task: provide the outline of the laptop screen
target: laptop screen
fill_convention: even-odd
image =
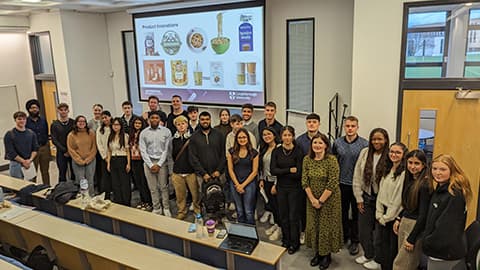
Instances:
[[[239,223],[225,223],[226,226],[228,234],[240,236],[249,238],[254,239],[258,239],[257,231],[255,226],[248,225]]]

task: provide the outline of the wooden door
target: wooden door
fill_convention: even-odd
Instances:
[[[477,215],[478,198],[480,177],[480,138],[478,137],[480,133],[480,100],[459,100],[455,98],[456,91],[447,91],[405,90],[403,96],[401,141],[407,144],[408,148],[412,150],[418,148],[419,142],[420,110],[436,110],[436,115],[434,135],[433,155],[434,157],[440,154],[448,154],[452,155],[460,166],[465,172],[469,178],[473,193],[473,197],[468,206],[467,226],[474,221]]]
[[[56,106],[57,106],[56,85],[55,81],[42,81],[42,92],[44,100],[44,111],[45,115],[49,128],[53,120],[57,119]],[[52,142],[50,140],[50,147],[52,156],[55,156],[56,152],[56,150]]]

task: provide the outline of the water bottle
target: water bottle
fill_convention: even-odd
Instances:
[[[80,187],[81,205],[82,209],[85,209],[89,202],[90,196],[89,197],[88,184],[88,180],[84,178],[80,180]]]
[[[203,221],[202,216],[199,212],[196,216],[196,237],[199,238],[203,238],[204,234],[204,225]]]

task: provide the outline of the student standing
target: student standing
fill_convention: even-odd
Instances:
[[[253,116],[254,108],[252,104],[248,103],[247,104],[243,104],[241,110],[242,116],[244,123],[244,128],[251,132],[254,135],[257,142],[260,140],[258,126],[253,120]]]
[[[13,117],[15,121],[15,127],[4,134],[5,158],[6,160],[10,160],[9,171],[10,176],[17,178],[24,179],[24,175],[22,169],[28,169],[33,166],[32,162],[35,158],[38,152],[38,145],[37,138],[34,132],[26,128],[26,124],[27,114],[21,111],[13,113]]]
[[[108,111],[102,111],[101,116],[102,122],[100,127],[97,129],[96,134],[97,156],[100,155],[100,165],[95,168],[101,167],[99,168],[101,177],[99,191],[101,193],[105,192],[105,199],[110,199],[112,190],[112,179],[111,174],[109,170],[107,170],[108,144],[108,139],[110,135],[111,131],[111,113]]]
[[[349,116],[345,119],[344,126],[344,130],[346,135],[336,139],[332,148],[332,152],[337,158],[340,169],[340,186],[342,202],[342,220],[344,243],[350,240],[348,248],[350,255],[357,255],[359,251],[358,244],[359,244],[358,227],[358,210],[353,193],[352,185],[354,168],[360,152],[363,148],[368,147],[368,141],[358,135],[358,119],[354,116]],[[351,211],[352,220],[349,220],[349,211]]]
[[[139,147],[139,140],[141,131],[146,128],[146,124],[143,118],[137,116],[133,121],[129,136],[129,143],[131,155],[131,168],[133,179],[138,190],[140,194],[140,204],[136,207],[145,210],[152,210],[152,201],[151,196],[145,176],[143,159],[142,159]]]
[[[57,107],[58,119],[53,122],[50,127],[52,142],[56,148],[56,161],[59,172],[59,182],[65,182],[67,179],[67,169],[70,164],[71,177],[73,180],[74,176],[72,165],[72,160],[68,152],[67,145],[67,137],[69,133],[73,130],[74,124],[74,120],[68,117],[69,112],[69,108],[68,104],[64,103],[60,103]]]
[[[93,180],[96,162],[95,157],[97,151],[95,139],[95,134],[87,127],[87,120],[84,116],[80,115],[75,118],[73,131],[68,135],[67,139],[68,151],[73,161],[73,168],[75,175],[77,185],[81,179],[88,179],[89,191],[90,196],[94,196],[94,184]]]
[[[244,128],[244,123],[240,115],[236,114],[235,114],[230,117],[231,132],[227,134],[226,139],[226,154],[228,154],[229,149],[233,147],[235,143],[235,140],[236,132],[242,128]],[[255,137],[254,134],[247,130],[249,136],[250,142],[251,143],[253,148],[256,149],[257,147],[257,142]]]
[[[281,136],[282,142],[281,146],[273,150],[271,161],[271,166],[270,170],[272,174],[277,177],[277,183],[272,189],[272,193],[278,193],[277,198],[279,206],[279,211],[283,236],[282,241],[282,246],[288,248],[288,253],[293,254],[300,248],[300,205],[303,198],[302,193],[304,193],[301,182],[303,156],[301,150],[295,144],[295,131],[293,127],[289,126],[282,127]]]
[[[274,102],[270,101],[265,104],[264,108],[264,112],[265,118],[261,120],[258,124],[258,131],[261,135],[261,131],[267,127],[271,127],[279,134],[283,125],[275,119],[276,111],[276,105]]]
[[[236,209],[238,218],[238,222],[255,225],[254,215],[256,198],[256,178],[258,171],[258,152],[254,149],[250,140],[249,132],[246,129],[242,128],[235,133],[235,143],[233,147],[228,150],[227,158],[228,170],[231,180],[230,185],[232,194],[236,205]]]
[[[193,133],[200,129],[200,127],[198,119],[198,107],[196,106],[188,106],[187,109],[187,117],[189,120],[189,130],[192,135],[193,135]]]
[[[307,246],[314,249],[315,255],[309,264],[312,266],[320,265],[319,268],[323,270],[328,268],[331,262],[331,252],[337,253],[341,248],[343,242],[342,227],[338,225],[341,221],[341,196],[339,186],[339,167],[336,158],[328,152],[329,142],[327,137],[322,134],[317,134],[312,138],[309,153],[303,160],[302,177],[302,186],[305,190],[308,199],[307,210],[306,241]]]
[[[40,116],[40,105],[39,101],[35,99],[32,99],[26,102],[26,108],[29,115],[26,124],[26,128],[32,130],[36,135],[39,147],[37,155],[33,161],[36,169],[38,169],[39,164],[43,183],[50,186],[49,165],[51,158],[48,131],[48,126],[47,122],[44,118]]]
[[[182,220],[186,218],[187,214],[186,198],[187,194],[187,189],[191,193],[192,199],[193,210],[196,214],[201,213],[200,206],[200,197],[198,184],[194,170],[189,161],[189,155],[190,133],[188,129],[188,120],[185,116],[181,115],[174,119],[173,123],[176,125],[176,132],[173,137],[172,144],[172,157],[174,161],[172,179],[175,190],[178,213],[176,218]]]
[[[224,108],[222,109],[221,109],[219,113],[219,117],[220,121],[218,125],[214,126],[214,128],[218,130],[226,137],[232,130],[232,128],[230,124],[230,113],[229,109]]]
[[[133,125],[133,123],[134,119],[138,117],[137,115],[133,114],[133,104],[129,101],[124,101],[122,104],[122,108],[123,114],[120,119],[124,130],[125,132],[125,134],[130,134],[130,130]]]
[[[159,124],[166,121],[165,116],[159,111],[153,111],[149,113],[149,118],[150,126],[142,131],[140,134],[139,145],[141,155],[144,162],[144,170],[148,185],[151,194],[153,207],[153,213],[161,215],[162,214],[168,217],[171,217],[169,202],[168,177],[167,162],[168,153],[172,136],[170,130]]]
[[[100,104],[94,104],[92,108],[93,112],[93,118],[89,120],[87,126],[88,124],[89,129],[90,129],[94,132],[96,132],[99,127],[100,129],[102,122],[102,118],[103,106]]]
[[[377,221],[375,229],[376,235],[376,241],[380,244],[376,245],[375,257],[375,261],[380,264],[382,270],[391,270],[393,266],[393,262],[398,250],[397,247],[398,241],[397,236],[393,230],[393,224],[400,213],[402,209],[401,198],[405,174],[405,162],[404,157],[407,152],[407,148],[403,143],[397,142],[390,145],[389,158],[385,172],[379,184],[379,190],[376,203],[376,212],[375,216]]]
[[[188,112],[183,109],[183,104],[181,96],[177,95],[173,95],[171,101],[171,106],[172,110],[168,115],[167,119],[166,126],[171,132],[173,136],[177,130],[176,131],[176,127],[174,123],[174,119],[179,116],[182,115],[188,118]]]
[[[142,115],[143,119],[148,122],[149,118],[149,113],[154,111],[158,111],[160,110],[159,103],[159,98],[156,96],[149,96],[148,99],[148,106],[149,110],[144,112]]]
[[[420,260],[422,252],[421,245],[421,234],[425,227],[428,208],[433,187],[432,182],[429,178],[429,170],[427,164],[427,158],[425,154],[422,150],[413,150],[406,155],[406,166],[405,177],[402,194],[402,202],[403,210],[395,222],[393,228],[394,232],[398,235],[398,253],[394,261],[393,270],[417,270]]]
[[[466,255],[467,249],[466,237],[464,232],[467,214],[466,204],[472,198],[472,192],[468,178],[453,158],[449,155],[441,154],[432,160],[432,167],[431,172],[433,179],[437,184],[430,200],[422,247],[424,254],[428,256],[428,270],[466,269],[464,259]]]
[[[131,189],[129,173],[131,168],[130,153],[128,142],[128,134],[125,134],[122,124],[121,118],[115,118],[112,122],[111,132],[108,138],[107,170],[111,173],[112,181],[112,187],[114,199],[114,202],[131,207]]]
[[[381,266],[373,260],[375,256],[374,241],[375,218],[376,206],[376,199],[378,192],[379,183],[386,169],[389,149],[389,137],[387,131],[381,128],[375,128],[370,132],[368,148],[361,149],[354,171],[352,188],[356,200],[359,213],[359,234],[360,242],[365,254],[355,259],[356,262],[363,265],[368,269],[377,269]]]
[[[282,234],[281,229],[278,224],[281,224],[279,215],[277,197],[273,190],[274,185],[277,183],[277,177],[272,175],[270,170],[271,164],[271,158],[273,150],[277,147],[278,135],[273,128],[269,127],[262,130],[262,140],[260,146],[259,169],[259,187],[264,189],[268,199],[268,203],[265,204],[265,212],[270,212],[269,221],[272,226],[265,231],[268,236],[269,234],[269,240],[274,241],[278,240]]]

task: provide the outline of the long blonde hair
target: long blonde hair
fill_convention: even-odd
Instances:
[[[463,170],[461,169],[452,156],[444,154],[440,154],[439,156],[435,157],[432,163],[437,162],[441,162],[448,166],[450,170],[450,177],[448,189],[449,193],[454,196],[454,189],[462,191],[464,197],[467,202],[472,198],[472,192],[469,180]]]

